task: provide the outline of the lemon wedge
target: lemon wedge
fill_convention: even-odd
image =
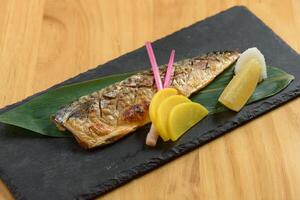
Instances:
[[[173,107],[179,104],[184,103],[191,102],[188,98],[182,95],[174,95],[168,97],[159,104],[157,111],[157,118],[155,121],[155,126],[157,129],[159,133],[159,134],[164,141],[166,141],[170,139],[170,137],[168,133],[167,124],[170,111],[174,108]]]
[[[218,101],[230,109],[238,112],[247,102],[253,93],[258,83],[261,76],[261,73],[262,69],[260,65],[256,60],[252,59],[253,60],[249,60],[246,64],[246,67],[238,73],[233,78],[226,87],[219,98]]]
[[[168,128],[168,132],[172,141],[175,141],[187,131],[207,115],[208,115],[208,110],[200,104],[192,102],[187,102],[189,103],[182,103],[175,106],[170,112],[168,118],[168,125],[167,123]]]

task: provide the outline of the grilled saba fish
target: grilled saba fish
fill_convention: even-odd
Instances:
[[[63,131],[68,130],[72,133],[81,146],[85,148],[90,148],[111,143],[125,136],[140,127],[150,122],[148,110],[151,99],[157,90],[151,70],[138,73],[122,81],[111,85],[98,91],[96,91],[89,95],[80,97],[79,99],[62,108],[53,116],[53,120],[58,128]],[[174,72],[171,87],[176,88],[182,94],[188,97],[193,93],[203,88],[234,62],[239,57],[239,53],[235,51],[227,51],[225,52],[217,52],[205,54],[200,56],[180,61],[174,63]],[[166,70],[166,64],[160,67],[160,74],[163,78]]]

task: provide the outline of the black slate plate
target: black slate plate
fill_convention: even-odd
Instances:
[[[38,137],[23,129],[3,124],[0,124],[0,176],[9,187],[16,199],[28,199],[32,200],[49,199],[88,199],[104,193],[171,160],[224,134],[228,131],[290,100],[299,96],[300,92],[300,56],[277,36],[257,18],[244,7],[235,7],[177,32],[154,43],[154,49],[160,63],[166,63],[171,49],[176,49],[176,60],[197,55],[201,53],[219,50],[227,50],[239,48],[241,50],[254,46],[258,47],[264,54],[269,65],[282,67],[287,72],[295,76],[295,80],[283,91],[272,97],[247,106],[237,114],[229,111],[208,116],[203,122],[195,127],[174,144],[159,142],[158,147],[154,149],[147,148],[144,144],[145,137],[149,126],[141,129],[120,141],[107,147],[89,151],[83,149],[73,140],[69,138],[54,138]],[[85,80],[111,74],[143,69],[150,65],[143,47],[94,69],[79,75],[56,86]],[[0,113],[10,109],[31,99],[31,97],[23,101],[2,109]]]

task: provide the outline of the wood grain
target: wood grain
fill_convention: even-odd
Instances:
[[[295,49],[300,53],[300,0],[277,1],[265,0],[244,1],[232,0],[218,0],[214,1],[202,0],[129,0],[123,1],[97,0],[1,0],[0,5],[0,107],[13,103],[91,68],[137,48],[143,45],[146,40],[155,40],[223,10],[235,5],[245,5],[277,33]],[[182,157],[105,195],[101,199],[235,199],[299,199],[300,195],[299,187],[300,183],[300,100],[299,98],[283,106]],[[9,200],[13,198],[0,181],[0,199]]]

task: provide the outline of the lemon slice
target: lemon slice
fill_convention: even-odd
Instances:
[[[208,114],[208,110],[200,104],[192,102],[187,102],[189,103],[182,103],[177,105],[170,111],[168,119],[168,132],[172,141],[175,141],[187,131],[202,119]]]
[[[164,141],[166,141],[170,139],[168,132],[167,125],[169,114],[173,107],[179,104],[184,103],[191,102],[188,98],[182,95],[174,95],[168,97],[164,100],[161,103],[158,107],[157,112],[157,117],[155,121],[155,126],[157,129],[159,133],[159,134]]]
[[[172,88],[168,88],[160,90],[153,96],[153,97],[150,104],[149,108],[149,112],[150,118],[152,122],[155,122],[157,114],[157,109],[161,102],[165,99],[170,96],[175,95],[178,93],[176,89]]]
[[[236,74],[226,87],[222,93],[218,100],[220,102],[228,108],[235,111],[239,111],[246,103],[253,93],[258,83],[261,76],[261,74],[262,68],[254,61],[249,61],[247,65],[249,66],[240,71],[237,75]]]
[[[241,54],[235,66],[235,73],[236,75],[240,73],[243,69],[250,67],[254,65],[258,65],[261,69],[261,73],[259,79],[259,81],[263,81],[262,80],[267,78],[267,71],[266,66],[265,59],[262,53],[255,47],[248,49]]]

